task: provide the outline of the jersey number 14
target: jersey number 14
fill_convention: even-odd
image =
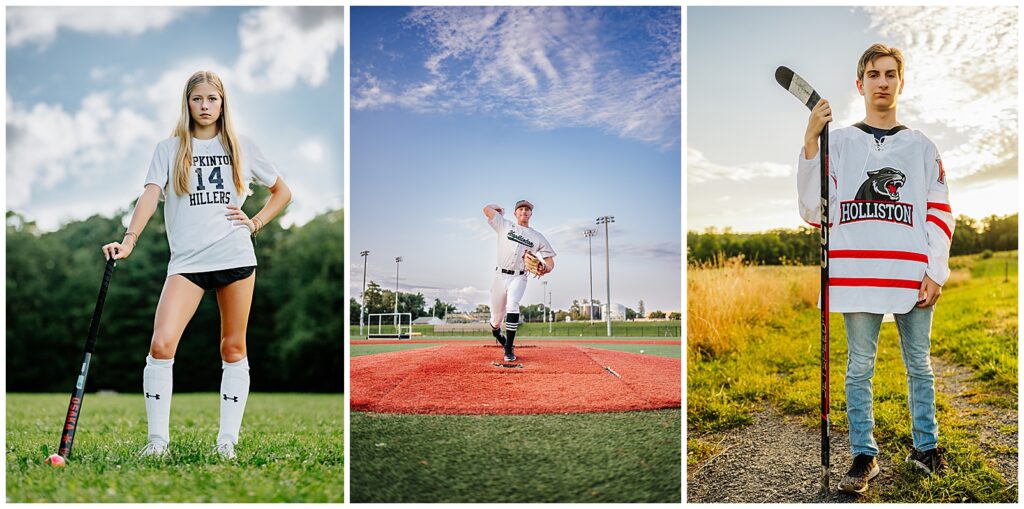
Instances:
[[[216,190],[224,189],[223,180],[221,173],[221,167],[213,167],[208,180],[209,182],[216,185]],[[203,180],[202,168],[198,166],[195,170],[198,177],[197,191],[202,191],[206,189]]]

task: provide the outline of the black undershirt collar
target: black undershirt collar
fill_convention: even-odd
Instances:
[[[899,125],[887,130],[873,127],[863,122],[858,122],[852,125],[868,134],[873,135],[876,141],[880,141],[885,137],[895,134],[900,131],[908,129],[907,126]]]

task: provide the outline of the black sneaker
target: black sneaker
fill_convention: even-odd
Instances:
[[[504,336],[500,332],[500,328],[494,328],[492,325],[492,334],[498,344],[504,347],[506,340]]]
[[[880,470],[876,458],[865,454],[859,454],[853,460],[853,465],[840,482],[840,490],[849,493],[862,494],[868,489],[868,481],[877,476]]]
[[[504,362],[513,362],[517,360],[517,358],[514,353],[514,351],[510,349],[506,349],[504,355]]]
[[[948,464],[943,456],[944,450],[937,448],[922,452],[913,448],[906,458],[906,462],[930,475],[942,475],[947,468]]]

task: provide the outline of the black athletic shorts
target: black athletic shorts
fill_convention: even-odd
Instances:
[[[248,266],[214,271],[195,273],[181,273],[181,275],[204,290],[209,290],[218,289],[240,280],[247,278],[254,273],[256,266]]]

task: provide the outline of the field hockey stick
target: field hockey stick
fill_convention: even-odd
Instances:
[[[92,355],[95,347],[102,311],[110,281],[116,264],[116,260],[112,258],[107,260],[97,300],[91,321],[80,370],[73,389],[62,433],[58,454],[66,459],[70,456],[84,396],[85,384]]]
[[[829,492],[830,459],[829,426],[829,293],[829,269],[828,265],[829,247],[829,212],[828,171],[829,157],[828,124],[826,122],[819,137],[820,175],[820,193],[821,198],[820,213],[820,286],[821,292],[820,387],[821,437],[821,494],[826,497]],[[811,111],[819,101],[821,96],[804,79],[785,66],[779,66],[774,74],[777,82],[791,93]]]

